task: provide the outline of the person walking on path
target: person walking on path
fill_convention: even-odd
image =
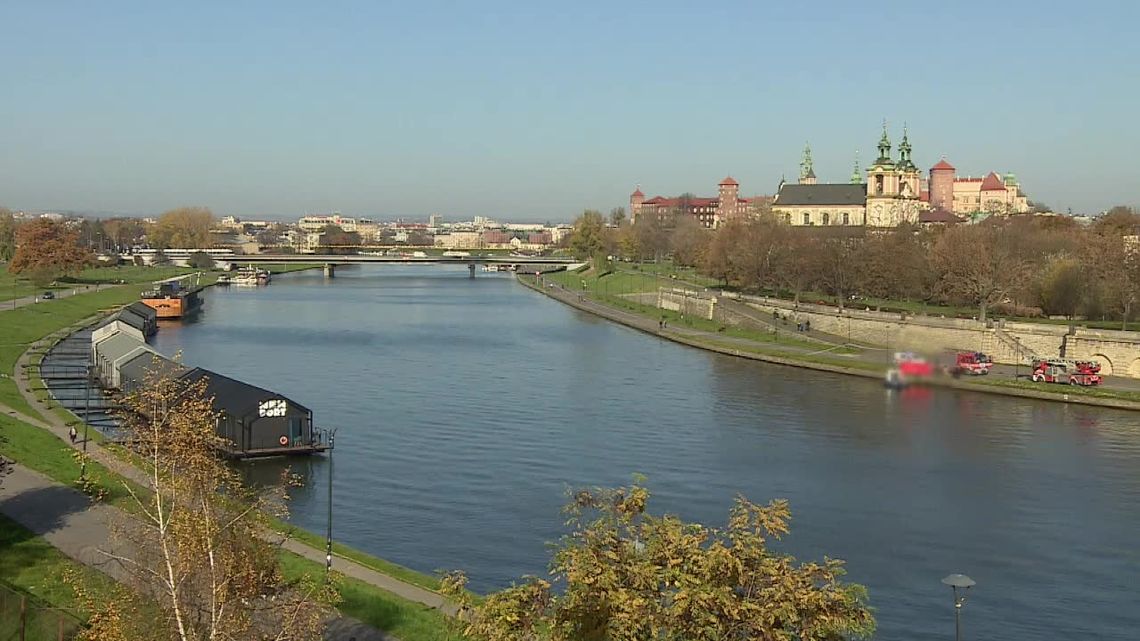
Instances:
[[[69,434],[69,438],[72,444],[75,444],[77,437],[77,432],[75,427],[71,426],[68,433]]]

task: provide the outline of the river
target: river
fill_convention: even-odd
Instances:
[[[541,574],[561,528],[560,506],[568,486],[626,484],[635,472],[647,474],[655,508],[710,524],[723,524],[734,495],[791,500],[792,533],[778,548],[806,559],[821,560],[824,554],[848,560],[849,579],[867,585],[879,624],[877,640],[952,639],[954,630],[952,596],[939,579],[955,571],[977,580],[962,614],[967,639],[1134,639],[1140,624],[1140,414],[945,390],[891,393],[873,381],[741,360],[680,346],[580,313],[516,284],[510,276],[481,273],[472,281],[461,266],[391,266],[339,268],[334,280],[312,271],[278,277],[267,288],[213,288],[195,321],[163,326],[153,342],[160,351],[289,396],[313,409],[318,426],[336,426],[334,525],[337,540],[418,570],[465,569],[478,591],[502,587],[523,574]],[[315,532],[325,530],[327,461],[319,457],[290,462],[309,483],[294,496],[292,521]],[[284,465],[281,459],[246,464],[253,478],[270,479]]]

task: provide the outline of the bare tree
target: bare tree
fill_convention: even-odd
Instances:
[[[972,225],[949,229],[933,247],[933,261],[940,276],[939,285],[943,293],[949,297],[976,305],[979,309],[979,320],[985,321],[990,307],[1007,299],[1012,292],[1025,283],[1030,273],[1031,267],[1013,249],[999,227],[986,225]]]
[[[708,248],[712,232],[703,228],[698,221],[689,216],[678,220],[671,234],[670,242],[674,261],[677,265],[695,266],[701,263]]]
[[[266,539],[268,517],[283,510],[286,487],[284,483],[270,496],[246,489],[238,473],[216,455],[223,443],[215,431],[217,417],[205,392],[205,382],[190,383],[176,378],[152,376],[146,387],[126,398],[123,425],[128,435],[128,446],[148,476],[144,493],[127,486],[135,508],[112,526],[118,545],[102,552],[120,564],[133,580],[129,586],[146,599],[92,605],[108,616],[95,616],[86,639],[115,639],[131,636],[124,629],[149,628],[148,638],[171,638],[179,641],[252,638],[294,641],[319,639],[321,627],[336,596],[331,584],[308,581],[291,585],[282,578],[277,559],[278,548]]]

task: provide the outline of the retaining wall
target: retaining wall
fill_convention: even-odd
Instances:
[[[985,323],[973,320],[918,316],[807,304],[796,305],[783,300],[725,294],[763,312],[788,315],[795,321],[809,320],[813,328],[836,335],[902,350],[979,350],[990,354],[997,362],[1010,364],[1023,363],[1034,356],[1098,360],[1106,374],[1140,378],[1140,333],[1080,328],[996,320]]]

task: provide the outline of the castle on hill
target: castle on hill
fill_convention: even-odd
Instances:
[[[945,224],[960,222],[966,217],[1015,214],[1029,211],[1028,200],[1013,174],[1000,175],[994,171],[980,178],[958,176],[955,168],[944,157],[924,175],[912,159],[913,150],[905,126],[896,159],[892,153],[893,146],[884,123],[876,160],[862,172],[857,160],[849,181],[844,183],[818,183],[809,147],[805,147],[797,183],[781,182],[774,198],[760,196],[745,198],[739,197],[739,183],[730,176],[719,182],[717,197],[680,196],[647,198],[639,186],[630,196],[629,204],[632,221],[649,214],[663,220],[668,215],[690,215],[706,228],[715,228],[734,218],[760,213],[769,203],[777,218],[793,226],[862,226],[874,228],[890,228],[902,223]]]

